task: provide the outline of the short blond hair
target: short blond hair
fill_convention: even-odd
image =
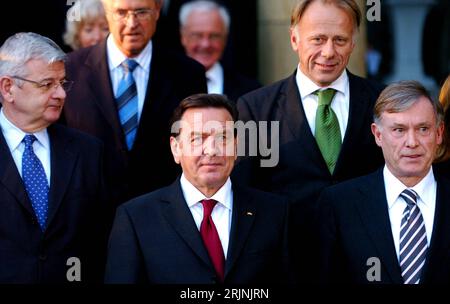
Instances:
[[[99,0],[77,0],[73,6],[69,9],[67,13],[66,24],[66,30],[63,36],[64,43],[70,46],[74,50],[78,50],[81,46],[79,38],[79,34],[81,29],[84,24],[88,23],[100,18],[105,18],[106,21],[105,11],[102,2]],[[80,18],[77,20],[73,20],[68,16],[78,16],[78,12]]]
[[[293,8],[291,14],[291,27],[296,26],[300,21],[304,13],[309,5],[316,1],[320,1],[324,4],[332,4],[338,7],[343,9],[351,16],[354,23],[355,30],[357,31],[360,25],[361,21],[361,12],[359,7],[354,0],[299,0]]]

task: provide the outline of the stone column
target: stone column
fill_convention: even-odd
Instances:
[[[258,0],[258,68],[259,80],[265,85],[286,77],[293,73],[298,64],[298,55],[291,49],[289,31],[291,10],[297,0]],[[365,65],[364,57],[366,46],[365,13],[365,0],[356,0],[363,12],[363,20],[356,46],[349,63],[349,67],[350,71],[358,75],[365,76]]]
[[[422,43],[422,35],[425,19],[429,8],[434,2],[434,0],[389,0],[385,3],[390,6],[391,17],[394,34],[394,61],[393,73],[385,79],[386,83],[401,80],[416,80],[420,82],[429,90],[433,92],[437,89],[434,80],[424,74],[423,64],[421,59]]]

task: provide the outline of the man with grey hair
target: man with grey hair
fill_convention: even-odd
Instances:
[[[0,283],[62,283],[72,281],[88,282],[101,280],[101,276],[106,238],[102,207],[103,200],[102,144],[97,140],[82,133],[54,123],[59,119],[66,96],[73,82],[66,80],[64,61],[66,57],[63,51],[50,39],[34,33],[18,33],[8,38],[0,49],[0,88],[2,107],[0,111],[0,189]]]
[[[292,11],[291,19],[290,40],[293,51],[298,55],[299,62],[293,74],[287,78],[242,96],[237,102],[241,120],[261,122],[275,121],[279,123],[279,163],[273,167],[260,167],[260,161],[267,153],[262,152],[258,155],[241,158],[235,167],[234,176],[243,182],[262,189],[287,196],[292,202],[292,213],[298,226],[296,235],[312,236],[317,207],[317,200],[322,190],[330,185],[372,172],[383,163],[382,156],[371,134],[372,110],[375,101],[382,89],[380,85],[352,74],[346,68],[355,45],[361,18],[361,12],[354,0],[298,0]],[[298,266],[304,272],[310,265],[309,260],[316,254],[300,247],[296,260],[307,265]],[[259,134],[267,134],[267,138],[261,139],[259,144],[266,145],[274,135],[262,129]],[[250,140],[256,140],[248,135],[245,141],[248,148]],[[298,245],[314,243],[313,239]]]
[[[179,170],[173,163],[168,141],[170,127],[168,123],[171,113],[182,99],[192,94],[206,92],[206,83],[203,66],[183,54],[176,54],[159,46],[153,39],[163,0],[102,0],[105,10],[110,31],[110,35],[102,42],[95,46],[70,53],[66,66],[68,77],[75,81],[74,88],[69,92],[64,112],[64,118],[67,125],[91,134],[102,140],[105,146],[105,161],[106,181],[113,198],[113,207],[132,198],[171,183],[177,177]]]
[[[439,102],[433,100],[422,85],[414,81],[404,81],[389,85],[380,95],[375,105],[372,129],[377,145],[381,147],[385,161],[385,166],[374,173],[325,189],[319,200],[320,211],[318,221],[321,283],[329,284],[450,284],[450,261],[448,257],[450,221],[450,181],[434,172],[432,165],[438,147],[442,142],[443,127],[442,110]]]
[[[205,67],[208,89],[208,93],[224,94],[231,100],[236,102],[239,97],[248,92],[258,88],[260,85],[257,81],[244,76],[229,67],[222,65],[220,61],[222,57],[228,38],[230,23],[230,17],[227,9],[223,6],[213,1],[205,0],[196,0],[182,4],[179,15],[181,39],[181,43],[184,48],[187,55],[201,63]]]

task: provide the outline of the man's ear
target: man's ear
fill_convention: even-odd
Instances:
[[[177,164],[180,164],[180,160],[181,154],[180,144],[176,138],[172,136],[170,138],[170,144],[171,150],[174,160]]]
[[[376,143],[379,147],[381,147],[382,139],[382,137],[380,129],[378,125],[374,123],[371,124],[371,129],[372,133],[374,136]]]
[[[4,76],[0,78],[0,92],[3,98],[3,101],[6,102],[11,102],[14,100],[13,95],[13,86],[14,82],[10,77]]]

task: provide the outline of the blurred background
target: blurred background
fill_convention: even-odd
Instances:
[[[450,72],[450,0],[385,0],[375,1],[357,0],[366,17],[367,9],[373,18],[375,9],[379,19],[371,21],[365,18],[360,30],[357,46],[352,56],[349,68],[353,73],[375,79],[385,83],[403,79],[413,79],[421,81],[434,95],[445,78]],[[290,75],[296,67],[298,59],[291,49],[289,38],[290,12],[295,0],[224,0],[219,2],[225,5],[229,10],[232,17],[229,40],[223,60],[245,75],[257,78],[262,84],[268,84]],[[33,31],[52,38],[66,51],[70,51],[69,47],[64,44],[62,38],[67,10],[73,5],[74,0],[48,0],[31,2],[7,1],[2,3],[3,18],[0,18],[0,44],[13,33],[24,31]],[[165,0],[155,39],[175,49],[182,51],[179,43],[178,22],[178,8],[185,0]],[[379,2],[380,6],[375,8]]]

